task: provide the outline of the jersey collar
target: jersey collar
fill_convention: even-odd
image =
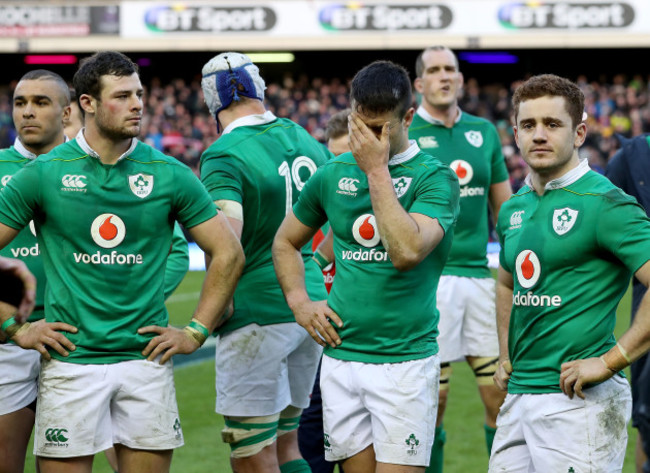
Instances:
[[[33,153],[26,148],[17,136],[14,142],[14,148],[19,154],[25,158],[33,160],[39,156]],[[64,135],[64,143],[69,141],[68,137]]]
[[[403,152],[395,155],[389,160],[388,165],[391,166],[401,164],[408,161],[420,152],[420,149],[415,140],[409,140],[410,146]]]
[[[273,121],[277,118],[271,111],[267,111],[263,114],[258,114],[248,115],[244,117],[236,119],[232,122],[223,130],[222,135],[226,134],[241,126],[250,126],[263,125],[269,123]]]
[[[590,169],[587,159],[581,159],[578,166],[572,169],[560,177],[550,181],[546,184],[544,190],[552,190],[566,187],[574,183],[591,170]],[[534,190],[531,174],[528,174],[525,179],[525,184]]]
[[[437,125],[444,126],[444,122],[434,117],[428,112],[425,109],[421,104],[415,113],[428,123]],[[463,114],[462,110],[457,106],[458,114],[453,123],[457,123],[460,121]]]
[[[100,158],[99,154],[92,149],[87,142],[85,138],[84,133],[85,128],[81,128],[75,138],[77,142],[81,149],[89,155],[97,159],[101,159]],[[138,143],[137,138],[133,138],[130,146],[125,153],[120,156],[117,161],[120,161],[132,153],[135,149]]]

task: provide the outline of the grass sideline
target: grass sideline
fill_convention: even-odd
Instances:
[[[226,473],[230,471],[228,447],[221,441],[220,432],[223,426],[223,418],[214,413],[215,394],[214,387],[214,358],[183,364],[178,359],[175,374],[176,389],[185,441],[185,446],[175,451],[171,469],[172,473],[203,473],[207,472]],[[450,396],[445,417],[445,428],[447,432],[447,443],[445,447],[445,472],[450,473],[487,471],[487,455],[483,433],[483,410],[471,371],[465,363],[455,363],[451,384]],[[204,272],[190,272],[167,302],[171,324],[182,326],[188,322],[195,308]],[[619,307],[615,334],[619,336],[629,325],[630,295],[628,290]],[[636,441],[636,430],[628,427],[630,434],[623,473],[634,473],[634,445]],[[104,457],[99,453],[95,458],[93,473],[113,473]],[[25,473],[35,473],[31,442],[25,469]]]

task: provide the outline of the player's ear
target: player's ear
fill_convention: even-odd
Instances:
[[[413,121],[415,110],[412,106],[407,111],[403,119],[404,126],[408,129]]]
[[[414,84],[415,91],[421,94],[423,93],[423,89],[422,78],[419,77],[415,79]]]
[[[97,100],[88,94],[82,94],[79,98],[79,103],[84,113],[94,114],[95,112]]]

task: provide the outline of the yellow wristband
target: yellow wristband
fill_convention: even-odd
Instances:
[[[207,339],[207,337],[201,333],[201,332],[194,328],[189,326],[187,326],[183,328],[183,330],[188,336],[198,343],[199,347],[200,347],[204,344]]]

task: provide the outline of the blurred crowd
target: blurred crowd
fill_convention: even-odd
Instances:
[[[175,79],[168,84],[156,79],[145,85],[145,111],[141,139],[160,150],[183,161],[198,173],[201,153],[218,137],[215,123],[205,106],[200,85],[200,77],[190,81]],[[604,81],[589,81],[584,75],[576,79],[585,95],[588,132],[587,141],[580,151],[581,155],[589,160],[592,169],[601,172],[618,147],[617,134],[629,137],[650,131],[650,82],[641,76],[629,77],[617,74],[609,84]],[[348,80],[335,79],[327,80],[302,75],[298,77],[286,76],[281,82],[267,84],[266,99],[268,109],[278,116],[289,118],[306,128],[314,137],[323,142],[326,125],[332,115],[348,106]],[[512,185],[515,191],[521,186],[527,173],[527,168],[515,145],[511,124],[511,95],[519,83],[482,85],[476,78],[467,78],[460,104],[464,111],[490,119],[499,131]],[[0,90],[0,147],[5,148],[12,144],[15,136],[11,116],[13,83]]]

